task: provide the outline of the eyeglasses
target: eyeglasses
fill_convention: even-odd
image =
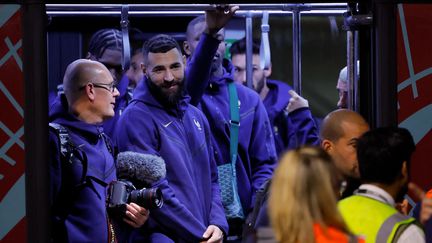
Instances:
[[[96,83],[90,82],[85,85],[81,87],[80,86],[80,90],[84,89],[88,84],[92,84],[93,86],[97,88],[101,88],[105,89],[110,92],[113,93],[114,93],[116,88],[117,88],[117,82],[114,81],[108,84],[104,83]]]

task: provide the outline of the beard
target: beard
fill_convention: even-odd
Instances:
[[[257,82],[256,87],[254,84],[253,86],[254,90],[259,94],[260,94],[264,86],[264,80],[261,80]]]
[[[150,77],[148,77],[147,80],[149,88],[154,97],[165,107],[176,107],[177,104],[179,100],[183,97],[184,87],[184,79],[177,81],[165,82],[159,85],[157,85],[152,81]],[[176,91],[172,92],[168,92],[168,90],[172,85],[177,85],[178,87]]]

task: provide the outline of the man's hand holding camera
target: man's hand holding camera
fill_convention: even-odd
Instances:
[[[149,210],[142,207],[132,202],[131,203],[126,205],[126,211],[125,215],[123,219],[126,223],[135,228],[138,228],[144,225],[144,224],[147,220],[149,216]]]
[[[201,242],[212,243],[221,243],[223,239],[223,234],[222,230],[218,227],[214,225],[210,225],[206,230],[203,235],[203,238],[208,240],[203,241]]]

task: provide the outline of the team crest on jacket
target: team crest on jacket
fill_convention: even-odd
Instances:
[[[193,119],[194,123],[198,129],[198,130],[202,130],[201,125],[199,122],[200,121],[197,121],[194,117]]]

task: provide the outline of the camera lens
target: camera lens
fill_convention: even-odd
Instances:
[[[163,204],[163,199],[161,190],[158,188],[148,188],[150,189],[143,188],[145,189],[137,190],[133,190],[130,195],[130,201],[136,203],[141,206],[148,209],[159,208],[161,208]]]

